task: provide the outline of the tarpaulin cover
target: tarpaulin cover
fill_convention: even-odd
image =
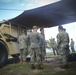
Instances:
[[[32,28],[33,25],[36,25],[40,27],[51,27],[59,25],[62,25],[67,23],[76,22],[76,1],[74,0],[61,0],[61,1],[51,4],[41,7],[35,9],[29,10],[24,11],[23,13],[18,16],[14,18],[9,20],[12,24],[22,25],[27,27]]]

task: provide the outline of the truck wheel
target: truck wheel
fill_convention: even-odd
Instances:
[[[0,67],[4,66],[7,62],[8,58],[8,54],[6,45],[1,41],[0,42]]]

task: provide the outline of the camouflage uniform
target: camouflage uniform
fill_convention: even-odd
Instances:
[[[32,32],[30,33],[32,34],[28,35],[28,39],[30,43],[31,55],[31,63],[33,68],[35,65],[35,63],[40,64],[41,64],[41,56],[40,45],[39,45],[41,41],[41,37],[39,33],[37,32]]]
[[[19,37],[18,39],[20,50],[21,54],[20,55],[20,59],[21,61],[25,61],[26,60],[27,52],[27,41],[26,36],[23,32]]]
[[[74,46],[74,42],[72,38],[71,40],[71,43],[70,44],[72,52],[75,52]]]
[[[42,36],[40,46],[41,52],[42,58],[41,56],[41,61],[43,61],[45,57],[46,53],[45,45],[46,47],[45,35],[41,33],[40,32],[41,38]]]
[[[64,32],[65,31],[60,31],[57,36],[57,42],[59,50],[59,53],[61,56],[62,61],[63,65],[67,65],[67,60],[69,53],[68,46],[69,48],[69,37],[68,33]]]
[[[55,54],[59,55],[56,42],[53,37],[52,43],[52,47],[54,55],[57,55]]]

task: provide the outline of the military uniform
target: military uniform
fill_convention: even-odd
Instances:
[[[59,50],[59,54],[61,55],[62,63],[63,65],[67,65],[68,61],[67,63],[67,59],[69,54],[69,48],[68,50],[69,44],[69,38],[68,33],[64,32],[65,31],[60,31],[57,36],[57,43]]]
[[[18,39],[20,50],[21,54],[20,52],[20,59],[22,62],[26,60],[27,52],[27,42],[26,35],[25,34],[21,34]]]
[[[28,39],[30,43],[31,55],[31,63],[33,67],[35,67],[35,63],[39,64],[40,66],[41,62],[41,56],[40,45],[39,45],[41,42],[41,37],[39,33],[37,32],[32,32],[30,33],[32,34],[28,35]]]
[[[71,40],[71,43],[70,44],[72,52],[75,52],[74,46],[74,42],[72,38]]]
[[[55,54],[59,55],[56,42],[53,38],[52,43],[52,47],[54,55],[57,55]]]
[[[46,46],[45,35],[41,33],[40,32],[41,38],[40,48],[42,57],[41,56],[41,61],[43,61],[45,57],[46,53],[46,49],[45,48]]]

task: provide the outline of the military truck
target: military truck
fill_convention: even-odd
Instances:
[[[18,37],[22,29],[26,27],[16,26],[18,25],[15,26],[14,24],[14,26],[10,24],[1,24],[0,27],[0,66],[1,66],[7,63],[7,61],[10,56],[15,57],[19,57],[20,53],[19,46],[17,40]]]

